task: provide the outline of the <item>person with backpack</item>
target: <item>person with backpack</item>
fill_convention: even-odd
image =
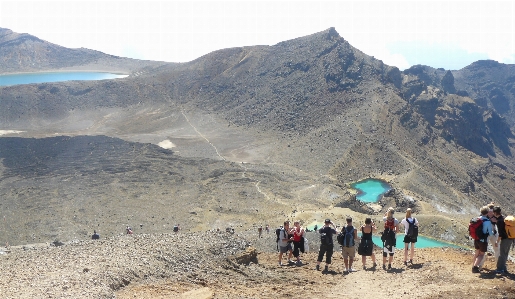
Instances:
[[[357,240],[357,232],[352,223],[352,218],[347,216],[346,221],[347,225],[342,228],[341,232],[338,236],[338,240],[341,246],[342,250],[342,256],[344,260],[345,269],[343,274],[350,273],[356,271],[352,267],[353,262],[355,255],[355,240]]]
[[[304,238],[305,232],[304,228],[300,226],[300,222],[298,221],[294,221],[293,236],[293,255],[296,259],[296,264],[297,266],[301,266],[302,264],[300,256],[301,251],[303,253],[305,252],[304,243]]]
[[[385,225],[382,237],[383,245],[383,269],[386,270],[386,262],[388,256],[388,271],[392,268],[393,257],[394,255],[396,243],[396,234],[399,230],[399,222],[394,216],[394,211],[393,207],[390,207],[385,214],[383,221]]]
[[[410,207],[406,211],[406,216],[401,222],[405,229],[405,234],[403,242],[404,242],[404,265],[407,266],[408,264],[408,251],[410,251],[409,257],[410,255],[409,263],[413,266],[414,250],[416,241],[417,242],[419,222],[416,218],[412,218],[412,211]]]
[[[279,235],[279,239],[278,243],[279,249],[279,258],[278,262],[279,266],[282,266],[282,257],[284,253],[289,252],[288,260],[288,264],[292,263],[291,258],[293,253],[292,251],[292,247],[291,243],[293,240],[293,236],[290,237],[291,232],[290,231],[290,226],[289,228],[290,223],[289,221],[285,221],[283,225],[283,229],[280,230]]]
[[[321,238],[321,243],[319,252],[317,260],[316,271],[320,270],[320,264],[322,261],[325,254],[326,257],[326,264],[323,272],[326,273],[328,272],[328,267],[331,263],[331,260],[334,248],[333,239],[333,235],[337,235],[335,224],[329,219],[325,219],[323,227],[319,229],[319,233]]]
[[[513,240],[509,239],[506,229],[505,223],[505,219],[501,213],[501,209],[498,205],[493,208],[494,217],[496,218],[496,222],[498,235],[497,246],[499,249],[499,258],[497,259],[496,272],[498,274],[503,274],[507,272],[506,262],[507,260],[511,244]]]
[[[494,235],[493,234],[492,226],[488,217],[489,207],[485,206],[480,209],[481,216],[477,219],[476,223],[480,224],[479,228],[475,233],[474,246],[476,250],[474,257],[474,263],[472,269],[472,273],[480,273],[479,265],[483,259],[487,249],[488,236]]]
[[[358,247],[358,252],[362,257],[363,270],[366,270],[366,257],[370,255],[373,263],[373,268],[375,269],[377,265],[375,256],[374,251],[374,246],[372,236],[373,232],[377,229],[374,223],[370,218],[365,218],[365,224],[361,228],[362,235],[361,240]]]
[[[499,236],[498,230],[496,224],[497,220],[495,216],[493,211],[494,207],[494,203],[491,203],[487,205],[487,206],[489,210],[487,216],[489,219],[492,227],[493,235],[488,237],[487,240],[488,238],[487,244],[490,243],[492,249],[494,254],[493,254],[495,261],[496,264],[500,253],[499,246],[496,246],[497,241]],[[479,269],[481,269],[483,265],[486,260],[486,258],[484,258],[479,265]]]

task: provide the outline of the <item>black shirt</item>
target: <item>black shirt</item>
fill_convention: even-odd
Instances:
[[[504,217],[501,215],[497,217],[496,216],[497,221],[496,223],[498,232],[501,239],[507,239],[508,237],[505,227]]]
[[[320,234],[324,233],[328,236],[330,241],[331,241],[331,245],[333,242],[333,235],[337,234],[336,230],[329,226],[325,226],[318,230]]]

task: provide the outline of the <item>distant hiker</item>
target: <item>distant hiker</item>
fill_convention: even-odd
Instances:
[[[498,205],[493,208],[494,217],[496,218],[496,223],[498,234],[497,246],[495,246],[499,248],[499,257],[497,260],[496,274],[504,274],[507,270],[506,263],[512,242],[513,240],[509,239],[506,231],[505,220],[501,213],[501,209]]]
[[[415,243],[417,242],[419,221],[415,218],[412,218],[412,211],[410,207],[406,211],[406,216],[401,222],[405,229],[405,234],[403,242],[404,242],[404,265],[407,266],[408,264],[408,251],[410,251],[410,255],[409,264],[413,264],[414,253]]]
[[[494,254],[495,262],[496,264],[500,253],[499,246],[496,246],[496,243],[499,237],[499,236],[496,224],[497,220],[494,216],[493,208],[495,207],[494,203],[491,203],[486,206],[489,208],[487,216],[490,221],[492,228],[493,235],[489,236],[488,237],[487,246],[489,242],[490,243]],[[483,266],[486,259],[484,257],[479,265],[480,270]]]
[[[179,224],[175,224],[177,225],[174,225],[173,230],[176,234],[180,229]]]
[[[338,241],[342,247],[342,256],[344,260],[345,267],[344,274],[356,271],[352,267],[353,261],[355,257],[355,240],[357,240],[357,232],[352,223],[352,218],[347,216],[346,221],[347,225],[342,228],[341,232],[338,237]]]
[[[365,224],[361,228],[362,235],[361,240],[358,247],[358,252],[362,257],[363,270],[367,269],[366,268],[366,257],[370,255],[373,263],[373,268],[375,269],[377,265],[376,262],[376,258],[374,252],[374,246],[372,238],[372,234],[376,229],[374,222],[369,218],[365,218]]]
[[[392,264],[396,243],[396,234],[399,230],[399,222],[394,216],[394,210],[391,206],[385,214],[385,218],[383,216],[384,228],[383,234],[381,238],[383,242],[383,269],[386,270],[386,265],[387,257],[389,254],[388,263],[388,271],[392,268],[391,264]]]
[[[258,229],[258,237],[261,238],[262,236],[262,231],[263,229],[261,225]]]
[[[315,231],[317,231],[318,227],[318,226],[316,223],[313,229]]]
[[[326,256],[326,263],[323,272],[326,273],[328,272],[328,267],[331,263],[331,260],[334,248],[333,239],[333,235],[337,234],[335,226],[330,219],[325,219],[323,227],[318,231],[320,235],[321,239],[321,243],[319,252],[317,260],[316,271],[320,270],[320,264],[323,259],[325,253]]]
[[[294,246],[293,254],[296,259],[296,265],[301,267],[302,263],[300,253],[304,253],[305,252],[304,243],[304,238],[305,232],[304,228],[300,226],[300,222],[295,220],[293,230],[293,248]]]
[[[290,222],[285,220],[283,229],[280,230],[278,245],[279,245],[279,257],[278,262],[279,266],[282,266],[282,257],[284,253],[289,252],[288,259],[288,264],[294,263],[291,260],[292,254],[293,254],[292,250],[292,246],[291,242],[293,241],[293,236],[291,237],[289,236],[290,232],[290,226],[289,228]]]
[[[133,234],[132,228],[128,226],[126,228],[126,234]]]
[[[268,235],[270,231],[269,229],[269,225],[267,223],[265,229],[267,233]]]
[[[100,236],[96,231],[97,230],[94,230],[94,235],[93,233],[92,237],[93,240],[97,240],[101,237]]]
[[[481,216],[476,219],[476,222],[480,224],[480,228],[477,232],[475,237],[474,244],[475,249],[476,249],[474,257],[474,263],[472,269],[472,273],[480,273],[479,265],[484,258],[484,256],[487,250],[487,237],[493,235],[492,226],[488,217],[489,207],[485,206],[480,209]]]

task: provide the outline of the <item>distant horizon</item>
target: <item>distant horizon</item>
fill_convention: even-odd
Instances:
[[[17,33],[26,33],[67,48],[85,48],[117,56],[145,60],[172,62],[188,62],[214,51],[228,48],[261,45],[274,45],[280,42],[316,33],[332,27],[355,48],[390,65],[403,70],[415,65],[422,65],[449,70],[459,70],[478,60],[492,60],[506,64],[515,64],[515,40],[512,33],[515,29],[515,2],[505,1],[437,1],[429,0],[413,2],[399,1],[263,1],[259,0],[249,1],[194,0],[190,1],[136,1],[122,2],[113,0],[99,1],[12,1],[0,0],[0,27],[7,28]]]

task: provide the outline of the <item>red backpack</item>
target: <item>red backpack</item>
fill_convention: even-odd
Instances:
[[[481,240],[486,241],[487,236],[486,235],[483,231],[483,219],[480,217],[475,217],[470,220],[469,227],[469,234],[472,239],[477,240]],[[486,220],[484,221],[488,221],[490,220]]]
[[[384,227],[385,229],[394,230],[395,228],[395,218],[392,217],[391,219],[387,219],[385,222],[385,226]]]

